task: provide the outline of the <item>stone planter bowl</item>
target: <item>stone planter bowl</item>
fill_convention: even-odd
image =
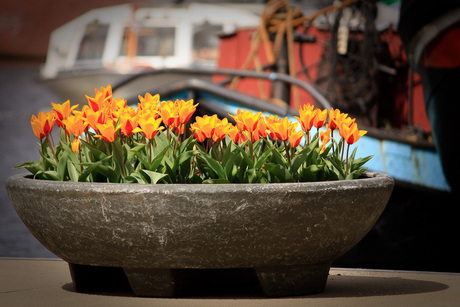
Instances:
[[[180,295],[181,273],[191,269],[250,269],[255,271],[261,287],[267,296],[299,295],[322,292],[325,287],[331,263],[358,243],[372,228],[383,211],[392,192],[394,181],[390,176],[378,173],[366,173],[358,180],[304,183],[259,184],[183,185],[179,184],[157,185],[59,182],[33,179],[25,174],[10,176],[6,185],[9,196],[16,211],[24,223],[36,238],[53,253],[69,263],[72,278],[76,291],[85,291],[91,281],[110,269],[122,271],[136,296],[172,297]]]

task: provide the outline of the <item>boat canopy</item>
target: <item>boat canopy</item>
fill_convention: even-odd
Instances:
[[[253,4],[247,7],[243,4],[237,5],[191,3],[186,7],[139,7],[129,4],[93,9],[53,31],[51,35],[46,61],[41,71],[41,78],[47,80],[69,72],[73,74],[93,70],[103,70],[121,73],[131,73],[148,68],[215,67],[218,55],[219,35],[229,35],[242,28],[256,28],[259,24],[259,18]]]

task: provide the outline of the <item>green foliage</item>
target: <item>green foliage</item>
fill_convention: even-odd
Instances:
[[[83,182],[104,182],[154,184],[179,183],[262,183],[289,182],[310,182],[314,181],[356,179],[367,169],[363,165],[373,157],[355,158],[356,147],[348,158],[343,159],[345,147],[342,141],[338,143],[334,140],[327,148],[322,149],[319,143],[319,138],[314,138],[308,146],[291,148],[284,143],[275,142],[269,138],[262,138],[252,144],[248,141],[241,144],[234,143],[228,136],[217,144],[210,140],[205,144],[200,143],[192,136],[183,140],[171,131],[160,131],[153,140],[145,139],[140,133],[131,138],[122,135],[118,131],[116,140],[110,143],[89,133],[86,140],[81,140],[81,145],[77,153],[73,152],[71,146],[73,138],[64,138],[53,148],[46,139],[43,143],[39,161],[27,162],[15,168],[26,168],[38,179]]]

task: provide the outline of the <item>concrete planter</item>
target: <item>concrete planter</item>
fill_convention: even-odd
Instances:
[[[78,291],[91,290],[91,282],[102,278],[109,282],[120,272],[128,281],[136,296],[170,297],[180,295],[180,283],[190,269],[249,269],[255,271],[261,287],[268,296],[300,295],[324,291],[331,262],[345,253],[361,240],[374,225],[384,209],[391,194],[394,183],[392,177],[377,173],[367,173],[359,180],[309,183],[194,185],[155,185],[63,182],[35,180],[23,174],[10,177],[6,186],[15,210],[34,236],[49,250],[69,263],[73,282]]]

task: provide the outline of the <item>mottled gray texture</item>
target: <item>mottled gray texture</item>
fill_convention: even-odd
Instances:
[[[278,267],[328,265],[358,243],[373,226],[386,206],[394,184],[392,178],[384,174],[368,173],[365,178],[356,180],[308,183],[193,185],[157,185],[61,182],[34,180],[22,175],[16,175],[9,178],[7,184],[8,193],[15,209],[25,224],[39,241],[52,252],[70,263],[124,268],[125,272],[136,272],[140,269],[154,270],[199,268],[255,268],[258,272],[271,271]]]

